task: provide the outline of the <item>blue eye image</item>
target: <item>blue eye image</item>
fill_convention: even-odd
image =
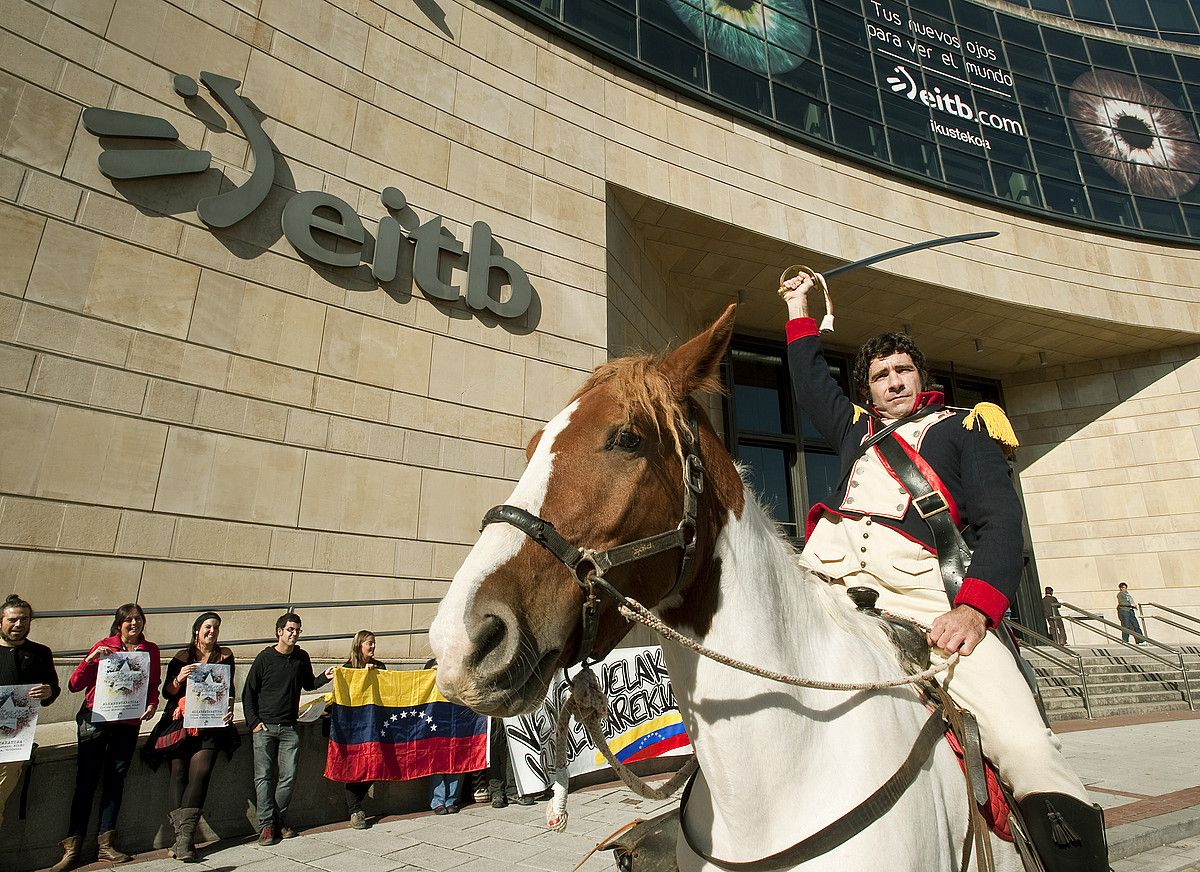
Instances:
[[[709,51],[727,60],[760,74],[782,74],[794,69],[805,61],[812,42],[811,20],[805,0],[771,0],[770,4],[753,0],[664,0],[667,4],[698,38],[705,39]]]

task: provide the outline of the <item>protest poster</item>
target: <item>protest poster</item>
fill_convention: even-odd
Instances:
[[[149,653],[144,651],[120,651],[112,653],[98,662],[98,670],[91,719],[93,723],[133,720],[140,720],[147,706],[150,671]]]
[[[227,664],[216,664],[200,663],[187,678],[184,705],[184,728],[201,728],[224,727],[230,708],[231,667]]]
[[[35,685],[2,685],[0,689],[0,763],[22,762],[30,759],[40,707],[40,700],[29,698],[29,692]]]
[[[609,712],[604,724],[605,735],[615,758],[624,763],[657,757],[690,753],[691,747],[675,699],[660,646],[616,649],[593,668],[600,684],[609,701]],[[551,684],[544,702],[533,712],[504,720],[507,742],[519,790],[523,794],[536,794],[547,788],[553,778],[555,753],[554,734],[558,715],[569,692],[569,686],[560,673]],[[573,721],[568,734],[568,772],[573,776],[596,770],[607,765],[599,750],[590,742],[582,725]]]

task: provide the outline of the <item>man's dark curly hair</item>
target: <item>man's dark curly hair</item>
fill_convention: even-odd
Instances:
[[[884,333],[871,338],[860,347],[853,362],[852,375],[852,384],[860,402],[867,402],[870,398],[868,378],[871,361],[880,358],[885,358],[897,353],[905,353],[910,356],[920,375],[922,391],[928,389],[929,379],[924,355],[909,334],[899,333]]]

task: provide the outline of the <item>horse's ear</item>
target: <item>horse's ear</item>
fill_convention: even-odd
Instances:
[[[730,304],[721,316],[707,329],[668,355],[661,364],[676,395],[682,399],[697,391],[721,391],[719,367],[731,341],[735,317],[736,304]]]

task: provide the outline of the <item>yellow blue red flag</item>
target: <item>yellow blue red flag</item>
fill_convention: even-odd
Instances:
[[[435,670],[401,671],[338,668],[333,679],[331,726],[325,777],[338,782],[360,782],[378,780],[406,780],[433,774],[474,772],[487,767],[488,718],[448,701],[435,686]]]

